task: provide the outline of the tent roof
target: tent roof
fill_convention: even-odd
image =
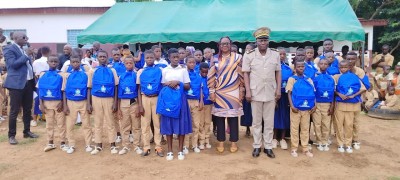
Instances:
[[[364,41],[365,32],[347,0],[338,0],[334,1],[328,0],[304,0],[298,1],[286,0],[185,0],[183,1],[143,2],[131,3],[117,3],[78,36],[78,42],[82,44],[97,41],[104,43],[122,43],[129,42],[133,43],[162,42],[204,42],[217,41],[224,36],[230,36],[233,41],[241,42],[254,41],[252,34],[258,27],[267,26],[272,30],[270,40],[276,42],[303,42],[307,41],[316,42],[329,38],[340,41],[346,40],[354,42],[359,41]]]

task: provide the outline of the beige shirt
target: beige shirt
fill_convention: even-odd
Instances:
[[[374,64],[379,61],[382,57],[383,56],[384,56],[384,60],[385,64],[391,66],[391,67],[393,66],[394,58],[391,54],[387,53],[389,54],[383,55],[384,54],[379,54],[374,57],[372,61],[372,64]],[[376,74],[381,74],[383,73],[383,69],[381,67],[377,67],[376,70]]]
[[[252,100],[265,102],[275,100],[275,92],[277,87],[275,73],[277,71],[281,71],[281,67],[280,62],[279,53],[268,48],[265,56],[262,56],[257,48],[255,48],[254,51],[251,51],[244,54],[242,66],[242,72],[250,72],[250,87],[252,96]]]
[[[385,99],[385,103],[384,107],[385,105],[388,109],[392,109],[395,110],[399,109],[399,100],[397,96],[396,95],[392,95],[386,94],[385,98],[386,100]]]
[[[380,89],[382,90],[386,90],[390,81],[394,78],[393,77],[392,75],[394,74],[389,73],[388,75],[384,76],[382,75],[384,74],[379,74],[375,76],[375,78],[377,82],[381,87]]]

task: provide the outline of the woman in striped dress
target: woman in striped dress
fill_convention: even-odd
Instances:
[[[214,106],[211,113],[216,117],[217,131],[217,139],[219,142],[216,148],[218,152],[223,153],[224,151],[224,141],[226,140],[225,133],[225,119],[227,118],[230,129],[230,139],[231,143],[230,152],[235,153],[238,149],[237,144],[239,131],[238,128],[238,117],[243,115],[242,103],[241,103],[244,96],[244,86],[243,75],[241,68],[242,56],[231,51],[232,40],[228,37],[222,37],[219,42],[219,53],[213,58],[218,60],[210,69],[208,76],[208,85],[210,92],[210,97],[213,102],[214,100]]]

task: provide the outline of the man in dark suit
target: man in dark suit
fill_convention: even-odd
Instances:
[[[16,132],[16,122],[17,116],[19,112],[21,105],[23,109],[23,121],[24,125],[23,138],[37,138],[38,136],[31,132],[30,129],[31,112],[33,99],[33,92],[35,87],[35,83],[31,59],[26,54],[22,47],[27,44],[28,38],[24,32],[14,32],[13,36],[14,40],[14,43],[7,45],[4,49],[4,55],[8,72],[7,76],[4,83],[4,87],[9,90],[10,102],[9,127],[8,138],[9,136],[9,143],[12,145],[18,144],[18,142],[15,138]]]

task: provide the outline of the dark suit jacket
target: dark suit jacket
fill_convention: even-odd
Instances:
[[[27,79],[27,67],[26,62],[29,61],[32,67],[31,59],[25,55],[21,52],[16,44],[10,44],[5,47],[3,51],[7,69],[7,76],[5,80],[4,85],[5,88],[18,89],[24,89]]]

